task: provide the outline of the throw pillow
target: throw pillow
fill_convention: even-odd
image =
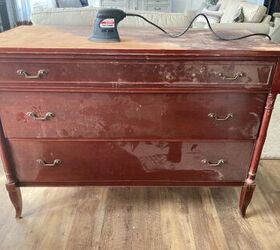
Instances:
[[[91,6],[95,7],[99,7],[99,6],[98,3],[99,5],[98,1],[94,0],[88,0],[88,5]]]
[[[204,8],[201,12],[201,13],[206,15],[207,17],[213,19],[211,20],[215,20],[215,22],[219,22],[223,14],[223,12],[217,11],[212,11],[206,8]]]
[[[267,8],[265,6],[254,4],[247,2],[241,2],[241,6],[243,9],[244,14],[245,18],[244,22],[250,22],[257,23],[262,21],[266,13]]]
[[[230,2],[230,3],[227,7],[223,12],[224,12],[224,14],[221,19],[221,23],[233,23],[235,18],[236,18],[236,13],[238,13],[241,6],[239,1],[236,2],[232,1],[234,2]]]
[[[215,5],[210,5],[206,8],[209,10],[214,11],[218,11],[220,9],[221,5],[222,4],[217,4]]]
[[[223,14],[223,12],[217,11],[211,11],[206,8],[205,8],[199,13],[205,14],[207,17],[210,23],[210,24],[215,23],[219,23],[221,18]],[[207,23],[204,17],[200,16],[201,17],[198,17],[194,23],[193,27],[196,28],[203,28],[208,27]]]
[[[67,8],[71,7],[69,8],[74,7],[72,8],[82,7],[82,5],[80,1],[81,0],[57,0],[58,6],[60,8]]]
[[[241,6],[236,14],[236,16],[234,18],[234,22],[237,23],[243,23],[245,19],[243,9]]]
[[[196,14],[197,13],[198,14],[202,12],[207,6],[207,5],[204,1],[197,10]],[[187,9],[187,8],[186,7],[186,9]]]

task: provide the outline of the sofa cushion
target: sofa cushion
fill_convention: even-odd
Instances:
[[[244,22],[250,22],[257,23],[262,21],[266,13],[267,8],[264,6],[259,5],[247,2],[241,2],[240,5],[243,9],[244,15]]]
[[[251,3],[244,1],[237,0],[237,1],[222,0],[221,2],[220,0],[221,5],[220,10],[224,12],[224,14],[221,19],[221,23],[232,23],[234,19],[233,17],[237,15],[235,14],[238,13],[238,9],[241,7],[243,8],[244,18],[244,22],[248,22],[257,23],[261,22],[265,15],[267,8],[264,6]]]
[[[211,11],[219,11],[219,10],[221,6],[221,4],[217,4],[215,5],[211,5],[207,6],[207,9]]]
[[[244,19],[244,15],[243,8],[241,7],[239,7],[238,11],[235,17],[234,18],[234,22],[237,23],[243,23],[245,18]]]
[[[238,3],[242,1],[243,0],[233,0],[235,1],[231,0],[219,0],[217,4],[221,5],[220,6],[219,10],[222,11],[224,11],[228,6],[228,5],[232,4],[232,2]]]
[[[94,0],[88,0],[88,5],[91,6],[95,6],[95,2],[97,1]]]
[[[60,25],[77,26],[81,26],[85,25],[92,26],[94,20],[97,12],[99,8],[89,7],[85,7],[83,8],[59,8],[44,10],[46,11],[34,12],[32,14],[32,23],[35,25]],[[186,27],[190,22],[193,16],[191,15],[186,15],[183,13],[166,13],[143,11],[136,11],[135,13],[142,15],[151,21],[162,27],[167,28],[167,27],[180,28]],[[120,26],[127,27],[150,27],[152,26],[140,18],[134,17],[126,17],[120,24]],[[134,11],[129,11],[132,13]]]
[[[236,2],[234,1],[228,3],[226,8],[223,11],[224,13],[222,17],[220,22],[223,23],[233,23],[235,18],[239,11],[240,6],[240,2],[238,1]]]
[[[205,8],[199,13],[205,14],[207,17],[210,23],[211,24],[215,23],[219,23],[221,18],[223,14],[223,12],[219,11],[212,11],[206,8]],[[199,28],[203,29],[204,28],[208,28],[208,25],[206,20],[205,17],[201,16],[199,16],[194,22],[192,27],[195,28]]]
[[[202,10],[201,13],[206,15],[210,23],[216,23],[220,22],[220,20],[223,14],[223,12],[219,11],[212,11],[206,8]],[[202,16],[197,19],[198,22],[202,21],[206,23],[206,19]]]

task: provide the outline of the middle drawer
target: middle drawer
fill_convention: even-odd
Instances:
[[[219,93],[192,94],[178,93],[100,93],[67,93],[8,92],[0,94],[0,112],[3,129],[7,138],[97,138],[108,139],[117,138],[180,139],[253,139],[257,136],[262,116],[266,98],[266,94]]]

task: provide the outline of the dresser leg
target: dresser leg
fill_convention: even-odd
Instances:
[[[15,183],[8,183],[10,184],[6,184],[6,188],[9,194],[10,199],[15,209],[16,213],[16,218],[22,218],[22,198],[20,188],[15,185]]]
[[[239,206],[240,212],[243,218],[244,216],[245,218],[247,208],[250,203],[252,199],[253,194],[256,186],[255,181],[250,179],[247,179],[243,187],[242,188],[240,198]]]

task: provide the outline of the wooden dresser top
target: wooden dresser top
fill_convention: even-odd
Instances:
[[[224,56],[230,55],[251,56],[280,56],[280,45],[272,42],[263,37],[253,37],[236,41],[225,41],[219,40],[208,30],[193,30],[188,32],[180,38],[174,39],[168,37],[160,31],[153,28],[138,29],[124,28],[119,29],[122,42],[118,43],[102,43],[89,41],[88,38],[91,34],[91,27],[72,27],[22,26],[0,34],[0,53],[28,52],[49,51],[66,52],[70,50],[73,52],[104,53],[114,53],[129,54],[133,53],[178,54],[203,55]],[[227,31],[219,31],[219,34],[225,37],[236,37],[249,33],[245,31],[234,33]]]

